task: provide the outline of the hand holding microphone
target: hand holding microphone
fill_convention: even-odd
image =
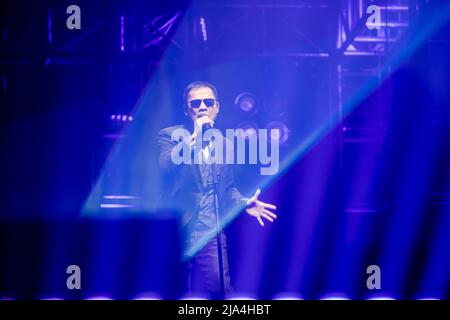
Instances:
[[[191,146],[194,145],[196,139],[198,135],[202,130],[206,130],[212,128],[214,124],[214,122],[212,119],[205,115],[198,118],[194,121],[194,131],[192,135],[191,136]]]
[[[202,128],[205,130],[213,127],[214,123],[214,122],[212,119],[205,115],[205,116],[200,117],[195,120],[195,130],[199,130]]]

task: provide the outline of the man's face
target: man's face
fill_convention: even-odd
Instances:
[[[204,116],[208,116],[211,120],[215,121],[216,118],[219,111],[219,104],[211,88],[207,87],[201,87],[197,88],[194,88],[189,91],[188,98],[188,108],[187,112],[189,117],[194,121],[199,118]],[[211,106],[212,101],[213,99],[213,103]]]

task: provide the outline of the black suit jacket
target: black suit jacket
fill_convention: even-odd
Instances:
[[[174,164],[171,158],[172,149],[180,142],[171,140],[171,136],[174,130],[182,128],[192,132],[191,128],[186,125],[177,125],[160,130],[157,137],[157,143],[159,151],[159,165],[163,172],[164,180],[163,193],[161,197],[161,201],[166,204],[172,204],[183,211],[181,222],[182,227],[186,227],[193,224],[198,215],[199,202],[202,194],[202,187],[200,173],[196,164]],[[213,164],[218,183],[217,188],[220,209],[219,211],[222,217],[228,212],[236,207],[245,205],[244,198],[237,188],[234,181],[232,165],[222,164]],[[223,137],[225,143],[230,143]]]

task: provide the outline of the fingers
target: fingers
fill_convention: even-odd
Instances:
[[[196,119],[196,122],[197,126],[201,128],[203,126],[207,124],[209,124],[214,125],[214,121],[206,115],[205,115]]]
[[[252,204],[250,203],[254,203],[256,204],[259,194],[260,196],[261,190],[259,189],[257,189],[254,195],[247,201],[247,205]]]
[[[277,217],[278,216],[274,213],[266,209],[264,209],[263,212],[264,213],[270,216],[271,216],[271,217],[276,219]]]
[[[263,216],[263,217],[271,222],[275,221],[272,219],[274,218],[272,218],[268,215],[264,213],[262,213],[261,216]]]
[[[266,202],[259,201],[259,203],[262,207],[274,210],[276,210],[276,206],[272,204],[264,203]]]
[[[263,227],[264,225],[264,223],[260,216],[257,216],[257,219],[261,226]]]

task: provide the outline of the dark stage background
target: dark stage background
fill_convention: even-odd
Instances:
[[[219,128],[280,128],[280,168],[276,175],[260,176],[260,165],[238,165],[234,173],[241,193],[250,196],[260,186],[263,200],[277,204],[279,220],[262,228],[245,213],[236,214],[226,227],[228,233],[231,275],[237,297],[264,299],[282,298],[403,299],[448,299],[450,291],[450,134],[449,1],[366,0],[204,1],[5,1],[0,4],[0,185],[0,298],[25,299],[150,298],[177,299],[183,296],[183,263],[177,208],[158,201],[163,179],[157,165],[156,135],[160,129],[183,121],[182,91],[190,81],[203,80],[216,84],[222,109],[217,124]],[[78,265],[82,272],[82,289],[70,291],[66,286],[68,265]],[[74,3],[81,9],[81,29],[68,29],[66,8]],[[371,5],[382,7],[380,29],[368,29],[366,8]],[[366,288],[369,265],[379,265],[381,272],[381,289]]]

